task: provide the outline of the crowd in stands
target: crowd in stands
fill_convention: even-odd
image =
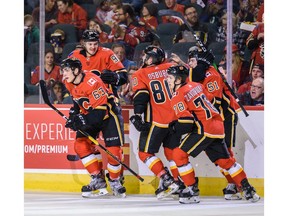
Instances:
[[[81,37],[84,29],[92,29],[98,32],[100,46],[107,47],[113,51],[127,70],[129,77],[142,66],[141,55],[146,46],[152,44],[161,46],[165,51],[168,62],[176,56],[180,62],[188,62],[188,51],[190,47],[197,45],[194,35],[195,33],[208,49],[212,49],[215,56],[215,65],[223,72],[227,73],[226,68],[227,17],[227,0],[117,0],[45,0],[45,58],[44,69],[45,78],[50,94],[51,102],[59,104],[72,102],[61,80],[60,62],[67,57],[69,53],[75,49],[81,49]],[[233,89],[243,105],[264,105],[264,0],[233,0],[232,27],[233,34],[232,39],[232,81]],[[34,49],[39,50],[40,32],[40,19],[39,0],[24,0],[24,83],[26,97],[39,93],[38,87],[39,79],[39,52]],[[118,89],[120,100],[123,105],[132,104],[133,93],[129,82]],[[180,17],[168,15],[160,16],[158,12],[163,9],[169,9],[179,12],[185,20]],[[56,92],[61,89],[61,93]],[[190,31],[191,27],[194,32]]]

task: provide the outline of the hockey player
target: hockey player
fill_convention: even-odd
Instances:
[[[103,135],[106,147],[110,152],[120,159],[122,156],[123,134],[119,125],[119,114],[114,113],[113,108],[115,105],[112,100],[108,101],[109,97],[108,90],[102,80],[98,76],[91,72],[83,73],[81,62],[75,58],[66,58],[61,63],[61,69],[63,73],[63,81],[67,89],[73,97],[74,106],[70,109],[69,118],[66,123],[65,127],[70,128],[77,132],[74,144],[74,150],[81,159],[84,166],[91,176],[91,183],[82,187],[82,196],[87,197],[100,196],[108,193],[105,177],[100,166],[99,165],[97,155],[94,154],[93,145],[90,140],[78,130],[85,131],[93,137],[96,138],[97,134],[101,131]],[[125,197],[126,188],[121,185],[119,178],[121,170],[121,165],[110,156],[108,154],[108,162],[107,167],[109,174],[109,179],[110,187],[116,197],[117,196]],[[95,191],[99,193],[93,193]]]
[[[85,30],[82,35],[82,39],[83,49],[81,50],[77,49],[71,52],[67,57],[76,57],[81,61],[84,72],[92,71],[99,76],[100,76],[103,81],[113,92],[116,97],[118,97],[117,92],[117,87],[122,85],[126,83],[128,78],[127,71],[121,62],[111,49],[99,46],[99,35],[96,31],[92,30]]]
[[[121,62],[111,49],[99,46],[99,35],[96,31],[92,30],[85,30],[82,35],[82,41],[83,49],[81,50],[77,49],[71,52],[68,56],[68,58],[74,57],[80,60],[82,64],[82,70],[85,72],[92,72],[99,76],[110,90],[112,91],[115,97],[108,99],[115,101],[114,112],[117,113],[120,119],[120,127],[124,134],[124,121],[122,117],[121,111],[121,107],[118,99],[117,88],[122,85],[126,83],[128,79],[127,71]],[[98,159],[101,164],[102,162],[102,158],[100,153],[96,149],[95,154],[99,155]],[[121,182],[124,183],[123,169],[121,172]]]
[[[139,144],[139,157],[156,176],[160,179],[159,186],[155,193],[158,199],[161,199],[175,192],[179,189],[181,182],[178,178],[179,174],[174,162],[172,159],[172,149],[179,145],[180,137],[172,137],[169,133],[168,126],[169,122],[176,118],[173,111],[170,103],[171,93],[169,88],[165,79],[167,76],[167,69],[174,64],[170,63],[165,63],[165,53],[163,49],[156,46],[150,45],[144,50],[143,63],[142,68],[135,72],[132,76],[132,90],[135,92],[133,100],[134,110],[134,115],[129,119],[140,133]],[[165,169],[162,161],[155,154],[159,152],[162,143],[163,144],[165,156],[169,162],[170,169],[172,173],[173,177],[170,174],[169,170]],[[144,120],[143,122],[142,115],[144,114]]]
[[[245,172],[240,164],[236,162],[235,158],[231,157],[224,142],[224,129],[223,120],[217,109],[210,103],[212,99],[211,95],[202,84],[194,82],[187,81],[189,70],[187,67],[180,65],[169,67],[167,81],[174,93],[171,102],[178,120],[169,124],[170,131],[172,131],[179,136],[183,136],[180,145],[173,150],[173,159],[179,169],[187,160],[188,156],[195,157],[203,151],[205,151],[209,159],[215,164],[228,172],[233,180],[242,190],[246,199],[252,202],[257,202],[260,198],[253,187],[249,183]],[[198,182],[196,178],[188,182],[186,179],[182,178],[187,187],[179,194],[179,202],[183,204],[197,203],[200,202],[199,195]],[[193,178],[192,174],[189,178]]]
[[[241,111],[240,107],[236,100],[224,82],[222,78],[217,69],[212,66],[212,63],[214,59],[214,55],[209,51],[204,53],[200,51],[196,48],[192,48],[189,53],[189,64],[192,69],[190,71],[189,78],[190,80],[202,83],[207,91],[212,94],[215,98],[213,105],[215,106],[222,116],[224,120],[225,138],[225,143],[232,158],[234,158],[234,154],[232,148],[235,147],[236,128],[238,120],[238,112]],[[228,185],[223,190],[225,200],[241,200],[242,198],[241,194],[239,190],[231,177],[227,171],[219,167],[220,171],[228,181]],[[199,68],[199,64],[202,66]]]

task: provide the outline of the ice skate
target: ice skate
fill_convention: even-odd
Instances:
[[[236,185],[232,183],[228,183],[228,185],[223,190],[224,198],[227,200],[241,200],[242,198],[242,196]]]
[[[175,183],[175,184],[179,185],[179,186],[178,190],[173,193],[170,195],[173,199],[178,200],[179,200],[179,196],[180,192],[186,188],[186,187],[182,180],[178,178],[177,182],[176,180]]]
[[[157,199],[161,200],[162,199],[177,191],[179,189],[179,185],[175,183],[174,179],[173,178],[170,174],[171,173],[164,173],[160,178],[160,180],[158,188],[155,192]]]
[[[256,191],[249,183],[247,179],[243,179],[241,182],[243,192],[245,199],[249,201],[254,203],[255,202],[259,201],[260,200],[260,196],[256,193]]]
[[[114,196],[124,198],[126,197],[126,188],[122,185],[120,181],[120,176],[119,178],[114,180],[110,179],[109,174],[108,172],[106,175],[108,179],[109,184]]]
[[[99,174],[95,175],[91,175],[91,182],[87,185],[83,186],[81,190],[82,192],[82,197],[87,198],[93,198],[101,196],[108,194],[106,181],[104,176],[103,173],[100,172]]]
[[[185,204],[198,203],[200,202],[199,194],[198,183],[198,177],[196,177],[196,182],[191,186],[186,187],[185,189],[180,192],[179,197],[179,201],[181,204]]]

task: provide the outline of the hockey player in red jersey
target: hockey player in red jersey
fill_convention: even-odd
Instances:
[[[82,35],[83,50],[75,50],[71,52],[68,56],[68,58],[74,57],[80,60],[83,72],[92,72],[99,76],[103,81],[108,89],[116,96],[108,100],[114,100],[115,104],[113,108],[115,113],[117,113],[120,119],[120,126],[124,134],[124,121],[121,112],[122,112],[118,97],[117,90],[118,87],[126,83],[128,79],[127,71],[121,62],[111,49],[99,46],[99,35],[96,31],[92,30],[85,30]],[[123,169],[121,175],[121,182],[124,183]],[[99,157],[99,161],[103,161],[101,157]]]
[[[175,192],[179,189],[180,182],[175,182],[176,178],[178,181],[178,172],[174,162],[172,159],[172,149],[176,147],[179,143],[180,137],[173,137],[169,134],[168,125],[170,122],[176,118],[170,103],[171,92],[166,81],[167,73],[168,68],[174,64],[170,63],[165,63],[165,53],[162,48],[151,45],[144,50],[143,62],[143,66],[132,75],[132,90],[135,92],[133,100],[134,111],[134,115],[130,117],[130,120],[140,133],[138,154],[141,161],[147,165],[147,166],[160,180],[159,186],[155,193],[158,199],[161,199]],[[163,162],[156,156],[162,144],[163,144],[165,156],[169,162],[170,169],[172,173],[173,177],[170,174],[169,170],[165,169]],[[144,114],[144,120],[143,122],[142,114]]]
[[[63,73],[63,82],[73,98],[74,106],[70,108],[69,117],[66,123],[65,127],[70,128],[75,131],[77,131],[74,146],[74,150],[80,158],[85,168],[89,173],[91,177],[91,183],[82,187],[82,196],[87,197],[104,195],[108,193],[104,174],[98,160],[99,155],[95,154],[93,150],[94,144],[78,130],[81,130],[86,132],[95,138],[101,130],[102,133],[107,150],[108,150],[121,160],[122,154],[122,148],[124,135],[119,125],[119,114],[114,113],[113,108],[113,100],[108,101],[109,97],[108,91],[104,83],[98,76],[91,72],[83,73],[81,62],[75,58],[66,58],[61,63],[61,69]],[[108,154],[108,162],[107,167],[109,174],[109,179],[110,187],[114,195],[118,196],[125,197],[126,188],[121,185],[120,181],[121,165],[110,156]]]
[[[171,105],[172,105],[178,120],[174,121],[169,124],[170,131],[176,135],[183,136],[180,145],[173,150],[173,158],[179,170],[180,175],[187,187],[179,194],[179,202],[183,204],[196,203],[200,202],[199,196],[198,181],[193,175],[193,173],[187,176],[187,170],[185,178],[182,176],[181,167],[186,164],[189,156],[195,157],[203,151],[205,151],[209,159],[218,166],[225,170],[229,173],[233,180],[242,190],[246,199],[252,202],[257,202],[260,198],[253,187],[249,183],[245,172],[240,164],[236,162],[235,158],[231,157],[224,142],[224,129],[223,120],[219,112],[211,103],[211,95],[201,83],[187,81],[189,70],[187,67],[180,65],[169,67],[167,72],[168,74],[167,80],[170,87],[174,92],[171,101]]]
[[[196,62],[192,65],[192,70],[190,70],[189,78],[190,80],[202,83],[207,91],[212,94],[215,98],[213,105],[215,106],[222,116],[224,120],[225,138],[225,143],[231,156],[234,157],[232,147],[235,147],[236,128],[238,120],[238,116],[237,112],[240,112],[240,107],[236,100],[224,82],[222,78],[217,69],[212,66],[212,63],[214,59],[214,55],[210,51],[202,52],[197,49],[191,49],[189,53],[189,62]],[[218,166],[220,172],[224,175],[228,182],[227,187],[223,189],[224,197],[227,200],[241,200],[242,198],[241,194],[239,190],[234,182],[232,178],[227,171]],[[198,67],[199,63],[203,66],[199,69]]]
[[[99,46],[99,35],[96,31],[92,30],[85,30],[82,36],[83,48],[85,49],[80,50],[78,49],[71,52],[67,57],[75,57],[81,61],[84,72],[92,71],[99,76],[100,76],[104,83],[106,83],[108,87],[112,90],[115,96],[118,97],[117,92],[117,87],[122,85],[126,83],[128,78],[127,71],[121,62],[111,49]]]

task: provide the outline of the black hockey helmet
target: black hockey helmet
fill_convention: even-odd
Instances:
[[[190,60],[190,58],[194,58],[198,59],[198,55],[199,51],[198,53],[198,47],[197,46],[193,46],[189,48],[189,53],[188,54]]]
[[[78,68],[80,72],[82,68],[82,65],[79,59],[73,57],[71,58],[67,58],[63,60],[62,61],[60,67],[61,65],[61,69],[66,68],[64,67],[68,67],[71,68],[74,72],[75,68]]]
[[[156,64],[157,65],[163,63],[165,60],[165,52],[162,48],[152,45],[150,45],[145,48],[144,52],[147,56],[146,59],[150,58],[151,56],[153,60],[152,59],[152,64]]]
[[[98,43],[99,39],[99,35],[97,31],[93,30],[88,30],[88,29],[84,31],[82,35],[82,38],[84,42],[89,41],[97,41]]]
[[[186,80],[189,74],[189,70],[186,66],[182,65],[176,65],[169,67],[167,71],[168,74],[173,75],[177,78],[177,77],[181,77],[182,81],[181,83],[184,83]]]

